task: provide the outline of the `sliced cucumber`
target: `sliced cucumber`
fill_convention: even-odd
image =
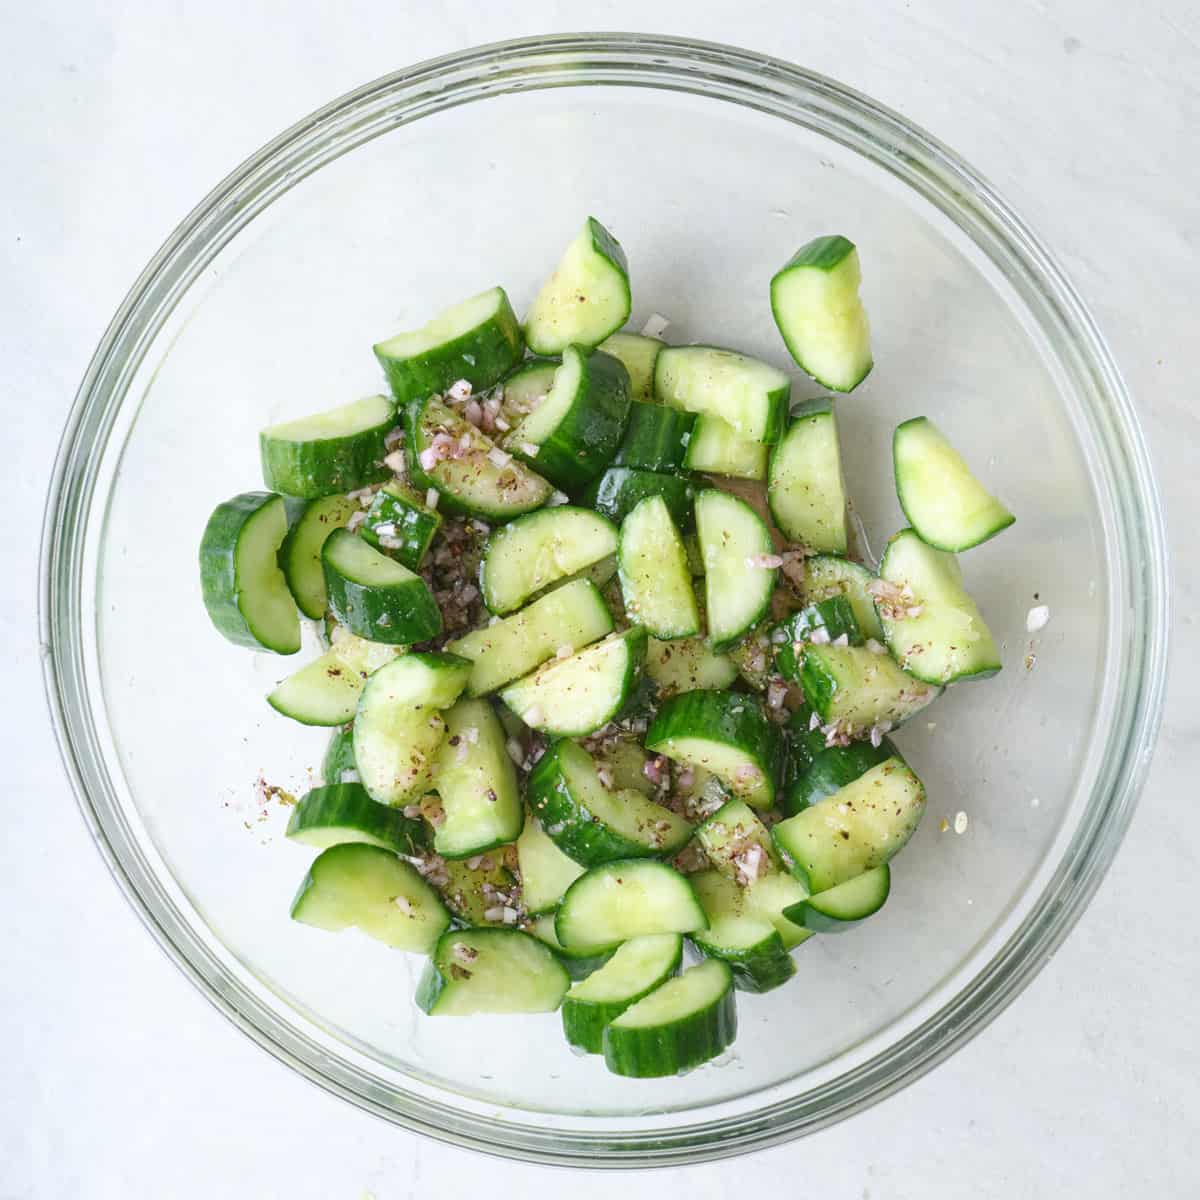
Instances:
[[[764,443],[740,437],[729,423],[711,414],[696,417],[696,424],[688,443],[683,465],[689,470],[758,481],[766,478],[769,447]]]
[[[698,419],[695,415],[657,402],[633,400],[630,407],[629,419],[625,434],[612,464],[656,472],[673,473],[682,466],[693,437],[693,428]]]
[[[563,580],[616,553],[618,544],[617,530],[609,520],[586,509],[560,505],[527,515],[493,532],[487,540],[480,572],[480,581],[485,604],[494,613],[501,615],[514,611],[540,590]]]
[[[599,345],[600,349],[622,361],[630,376],[631,397],[636,401],[649,401],[653,399],[654,391],[653,384],[655,366],[658,356],[665,344],[661,339],[638,334],[619,332],[611,335]]]
[[[889,861],[906,844],[919,823],[927,799],[920,781],[902,760],[894,757],[871,769],[839,791],[776,825],[771,832],[788,868],[812,894],[827,891]]]
[[[808,402],[797,409],[785,434],[771,454],[767,493],[772,519],[790,542],[799,543],[822,553],[845,555],[847,548],[846,503],[833,401],[821,399]]]
[[[353,719],[367,677],[372,671],[394,659],[400,651],[399,647],[371,643],[349,634],[343,634],[332,648],[279,684],[267,697],[268,703],[280,713],[306,725],[331,727],[345,724]]]
[[[324,541],[322,559],[330,608],[339,622],[360,637],[377,642],[408,645],[434,637],[442,631],[442,616],[429,587],[419,575],[367,544],[364,540],[344,529],[337,529]]]
[[[768,610],[778,575],[778,568],[764,564],[774,561],[774,547],[768,527],[750,505],[724,491],[709,488],[698,495],[695,502],[697,531],[705,568],[705,594],[709,641],[713,650],[720,652],[733,646]]]
[[[578,744],[566,739],[556,742],[535,764],[526,787],[531,810],[539,817],[543,830],[566,855],[587,867],[621,859],[671,855],[681,850],[691,837],[692,826],[672,811],[652,801],[637,789],[610,789],[603,784],[592,757]]]
[[[555,919],[553,913],[546,913],[534,920],[529,931],[552,950],[564,967],[572,981],[584,980],[606,964],[614,956],[615,948],[604,949],[599,952],[572,950],[563,947],[558,941],[554,923]]]
[[[356,501],[346,496],[332,495],[313,500],[287,499],[286,504],[289,520],[288,534],[279,550],[279,563],[296,604],[304,615],[315,620],[322,619],[327,609],[327,594],[321,558],[321,550],[325,541],[334,530],[344,526],[360,507]]]
[[[606,1066],[617,1075],[641,1078],[675,1075],[716,1058],[733,1043],[736,1036],[736,1015],[732,977],[728,964],[710,958],[662,984],[611,1022],[604,1031],[603,1044]]]
[[[863,636],[883,642],[883,632],[869,588],[877,578],[868,568],[844,558],[831,555],[816,555],[806,559],[803,592],[806,604],[812,604],[838,596],[844,596],[851,606]]]
[[[859,294],[861,274],[857,250],[849,240],[837,235],[817,238],[800,248],[771,279],[771,305],[774,317],[787,348],[798,365],[822,385],[836,391],[847,392],[857,386],[872,368],[869,325]]]
[[[631,301],[627,259],[620,244],[595,218],[589,217],[581,231],[568,246],[554,272],[542,287],[525,320],[525,337],[534,354],[559,354],[569,345],[597,346],[624,325],[630,315]]]
[[[410,478],[420,487],[436,489],[442,499],[440,507],[447,511],[465,513],[493,521],[503,521],[540,507],[548,500],[553,489],[548,482],[500,449],[485,435],[435,396],[408,406],[405,413],[406,453]],[[422,466],[423,455],[430,465]]]
[[[943,551],[959,552],[981,544],[1015,522],[1013,514],[984,488],[935,424],[925,416],[902,422],[895,431],[893,439],[893,459],[898,498],[908,521],[923,541]]]
[[[521,364],[504,382],[502,389],[501,415],[510,427],[518,425],[522,420],[542,404],[551,391],[560,364],[557,359],[533,359]],[[505,431],[503,426],[498,426],[501,431]]]
[[[628,619],[659,639],[674,639],[694,636],[700,631],[700,617],[682,538],[661,495],[642,500],[627,516],[621,526],[619,538],[618,565],[625,610]]]
[[[291,906],[291,919],[327,931],[339,931],[353,927],[393,948],[418,953],[429,953],[450,923],[450,915],[433,889],[415,869],[389,850],[361,842],[348,842],[325,849],[312,863]]]
[[[342,782],[357,781],[358,777],[357,765],[353,753],[353,727],[348,725],[333,732],[322,761],[321,777],[326,785],[335,785]]]
[[[487,699],[461,699],[444,713],[446,732],[435,763],[433,782],[444,808],[444,821],[435,829],[434,850],[444,858],[466,858],[514,841],[522,830],[524,812],[513,762],[506,749],[506,735]]]
[[[890,892],[891,873],[888,864],[882,864],[840,885],[812,896],[784,910],[786,918],[817,933],[833,933],[845,931],[880,910],[886,901]]]
[[[639,627],[635,626],[588,647],[567,658],[551,661],[530,675],[504,688],[500,699],[528,725],[554,737],[581,737],[593,732],[617,717],[635,693],[645,655],[646,633]]]
[[[712,867],[736,884],[748,886],[772,869],[778,869],[779,864],[773,841],[766,826],[744,802],[735,799],[728,802],[696,828],[696,839]]]
[[[743,891],[750,911],[771,922],[782,938],[785,948],[790,950],[812,937],[811,932],[789,920],[785,915],[785,909],[807,898],[808,891],[795,876],[785,871],[771,871]]]
[[[776,669],[783,678],[799,683],[803,650],[806,645],[814,642],[862,645],[864,640],[852,607],[844,596],[837,596],[805,606],[771,628],[770,641],[775,650],[774,659]]]
[[[609,464],[621,442],[630,411],[629,375],[621,361],[601,351],[570,344],[563,350],[562,365],[557,369],[549,394],[504,438],[503,448],[523,461],[545,478],[564,490],[574,491],[586,485]]]
[[[300,649],[300,618],[277,557],[287,534],[287,517],[283,497],[268,492],[243,493],[217,506],[208,520],[200,545],[199,561],[203,602],[213,624],[224,637],[235,644],[282,654],[293,654]]]
[[[771,990],[787,982],[795,973],[795,964],[779,932],[771,921],[751,910],[744,889],[719,871],[706,869],[690,878],[709,921],[708,929],[690,935],[693,941],[706,957],[723,961],[730,967],[736,986],[745,991],[760,993]]]
[[[773,805],[782,752],[782,736],[757,697],[726,691],[697,691],[675,696],[664,703],[647,732],[645,745],[650,751],[704,769],[717,776],[734,796],[761,810]]]
[[[427,844],[426,828],[421,820],[408,818],[395,809],[372,800],[359,783],[334,783],[310,790],[293,810],[285,833],[289,839],[320,849],[344,843],[364,843],[385,848],[404,855],[414,855]]]
[[[471,663],[452,654],[410,653],[373,672],[359,700],[353,736],[354,755],[361,781],[373,799],[386,804],[401,805],[425,791],[431,783],[435,759],[445,732],[445,722],[439,710],[449,708],[457,699],[468,679]]]
[[[448,650],[472,661],[472,671],[466,692],[473,697],[487,694],[518,678],[523,677],[565,649],[573,652],[603,637],[613,630],[612,618],[596,586],[588,580],[577,579],[554,589],[520,611],[447,644]]]
[[[954,556],[925,544],[913,530],[901,530],[889,542],[881,562],[880,577],[891,593],[900,597],[898,604],[886,604],[886,596],[877,599],[886,645],[905,671],[929,684],[944,684],[964,679],[988,677],[999,671],[1002,664],[994,639],[977,606],[964,587],[960,568]]]
[[[899,725],[936,699],[942,689],[927,684],[906,673],[888,654],[876,653],[864,646],[807,645],[803,652],[799,680],[807,702],[826,725],[836,725],[849,736],[863,736],[879,726],[884,732]]]
[[[654,685],[660,698],[665,699],[682,692],[697,690],[721,690],[729,687],[737,676],[736,664],[728,656],[714,653],[703,638],[668,641],[661,641],[649,638],[645,663],[645,674]]]
[[[548,913],[557,908],[568,887],[587,869],[564,853],[545,832],[536,817],[531,815],[527,820],[516,844],[522,884],[522,898],[525,909],[532,915]]]
[[[698,345],[666,348],[658,356],[655,375],[655,392],[662,401],[691,412],[718,417],[727,423],[740,438],[772,444],[779,439],[789,400],[790,382],[786,374],[758,360],[730,350]]]
[[[673,520],[680,529],[689,529],[693,522],[692,507],[695,491],[690,481],[680,476],[623,466],[613,466],[607,470],[580,495],[580,503],[594,509],[618,525],[636,505],[649,496],[661,496],[667,506]]]
[[[396,480],[382,488],[375,496],[359,534],[369,545],[414,571],[419,569],[442,522],[442,516],[426,506],[423,499],[412,489]]]
[[[878,747],[867,741],[852,742],[848,745],[826,745],[826,735],[820,726],[811,727],[811,711],[805,706],[795,713],[790,724],[792,730],[788,760],[788,779],[782,793],[780,806],[786,815],[793,815],[832,794],[870,769],[900,754],[889,738],[883,736]]]
[[[555,926],[559,941],[567,948],[609,947],[641,935],[664,933],[689,933],[705,928],[707,920],[691,885],[683,875],[663,863],[641,858],[607,863],[591,868],[569,888],[556,914]]]
[[[621,945],[608,961],[580,982],[573,984],[563,1002],[562,1017],[565,1036],[570,1045],[594,1054],[603,1053],[603,1030],[633,1004],[663,984],[678,971],[682,957],[682,938],[677,932],[634,937]]]
[[[494,385],[520,360],[524,346],[519,324],[504,289],[496,287],[449,307],[419,329],[401,333],[373,346],[397,403],[404,405],[441,392],[459,380],[467,380],[477,391]]]
[[[504,852],[498,851],[475,856],[469,859],[446,859],[443,865],[447,881],[439,886],[444,902],[459,922],[472,927],[500,927],[517,918],[520,890],[513,872],[504,864]]]
[[[269,488],[290,496],[309,499],[349,492],[387,478],[392,473],[382,462],[387,453],[385,438],[396,422],[396,407],[386,396],[371,396],[332,410],[266,428],[260,434],[260,455],[264,480]]]
[[[564,967],[542,942],[519,930],[478,928],[448,932],[439,938],[417,988],[416,1003],[429,1016],[468,1016],[487,1013],[502,1014],[551,1012],[558,1008],[571,982]]]
[[[612,790],[632,789],[650,797],[656,796],[659,786],[646,775],[645,770],[648,756],[637,740],[637,734],[603,738],[598,748],[591,752],[597,768],[606,772],[608,787]]]

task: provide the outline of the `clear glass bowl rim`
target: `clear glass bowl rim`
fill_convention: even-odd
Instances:
[[[597,1167],[669,1166],[740,1154],[807,1134],[860,1110],[915,1080],[985,1027],[1028,983],[1073,926],[1107,870],[1131,818],[1157,734],[1165,686],[1169,613],[1166,536],[1159,497],[1133,406],[1109,350],[1082,302],[1040,242],[981,177],[944,146],[894,112],[823,76],[756,52],[682,38],[626,33],[584,33],[536,37],[480,46],[405,68],[359,88],[305,118],[241,165],[191,212],[141,273],[106,330],[83,379],[63,434],[48,494],[41,546],[39,617],[46,692],[63,760],[92,837],[135,910],[167,953],[220,1011],[269,1052],[320,1086],[396,1124],[463,1147],[534,1162]],[[336,1060],[227,976],[169,901],[129,833],[100,753],[83,657],[82,569],[98,461],[128,387],[149,346],[191,283],[229,240],[279,195],[320,166],[389,129],[450,107],[517,90],[596,85],[637,86],[687,92],[752,108],[822,132],[884,167],[948,215],[992,259],[1032,312],[1083,395],[1097,466],[1114,499],[1112,572],[1126,617],[1112,663],[1125,681],[1089,804],[1057,869],[1014,935],[955,997],[900,1041],[826,1084],[732,1118],[667,1128],[612,1133],[541,1128],[535,1123],[478,1116],[394,1090],[388,1093],[351,1063]]]

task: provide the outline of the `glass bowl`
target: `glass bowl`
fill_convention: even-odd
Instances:
[[[1123,383],[1085,308],[1035,237],[967,165],[904,119],[819,75],[751,52],[671,38],[610,34],[548,37],[484,47],[406,69],[344,97],[295,126],[238,169],[187,218],[137,281],[95,353],[64,436],[45,523],[41,601],[48,691],[66,763],[95,840],[146,926],[209,998],[246,1033],[315,1082],[396,1123],[460,1145],[531,1160],[590,1165],[658,1165],[735,1154],[820,1128],[911,1082],[983,1027],[1030,979],[1078,917],[1117,848],[1145,774],[1161,705],[1167,632],[1164,532],[1145,450]],[[194,555],[209,509],[224,496],[260,486],[255,433],[262,425],[380,389],[370,343],[499,281],[522,308],[586,212],[612,226],[632,260],[636,328],[655,309],[669,316],[674,341],[712,339],[788,365],[768,310],[766,280],[796,246],[815,234],[844,230],[861,248],[877,369],[840,407],[846,477],[873,547],[902,524],[891,481],[890,434],[898,419],[931,415],[1019,516],[1013,529],[962,557],[967,579],[1003,647],[1005,669],[994,681],[959,685],[899,735],[931,798],[928,817],[897,866],[893,897],[880,915],[848,936],[816,938],[798,954],[798,980],[766,996],[739,996],[740,1035],[731,1055],[684,1077],[630,1083],[567,1051],[555,1016],[439,1021],[421,1018],[411,1000],[418,962],[354,935],[332,936],[289,922],[288,904],[308,857],[281,837],[286,811],[258,797],[256,779],[299,791],[320,760],[326,735],[276,717],[261,695],[298,662],[237,650],[211,630],[200,602]],[[1031,637],[1024,618],[1034,603],[1050,605],[1050,625]],[[941,825],[962,810],[970,821],[961,837]]]

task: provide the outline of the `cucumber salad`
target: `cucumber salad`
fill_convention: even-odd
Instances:
[[[892,536],[877,567],[855,554],[840,460],[835,393],[851,392],[873,368],[856,246],[842,236],[822,236],[800,248],[769,281],[770,308],[788,354],[819,387],[802,386],[778,366],[714,344],[667,345],[657,315],[642,333],[623,331],[631,312],[630,275],[623,247],[592,217],[568,246],[520,323],[504,290],[496,286],[374,346],[388,392],[262,430],[259,447],[265,486],[217,505],[199,546],[202,596],[215,628],[234,643],[287,656],[301,649],[301,620],[315,621],[326,648],[265,697],[283,718],[332,730],[322,781],[292,809],[287,837],[316,851],[291,906],[293,920],[322,931],[356,929],[392,948],[427,957],[414,1001],[431,1017],[559,1011],[567,1042],[625,1077],[671,1076],[720,1056],[736,1038],[735,994],[780,988],[797,972],[795,949],[812,936],[842,933],[881,910],[890,893],[892,860],[912,836],[927,804],[924,788],[889,735],[955,682],[995,674],[1001,658],[955,558],[1013,522],[931,420],[915,416],[894,431],[895,485],[908,526]]]

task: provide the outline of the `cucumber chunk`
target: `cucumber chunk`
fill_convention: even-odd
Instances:
[[[618,526],[639,502],[650,496],[661,496],[675,524],[682,529],[689,529],[693,523],[692,508],[695,490],[691,482],[682,476],[624,466],[613,466],[608,469],[579,496],[580,504],[594,509]]]
[[[790,381],[786,374],[760,361],[734,351],[708,346],[666,347],[658,356],[655,375],[655,392],[662,401],[691,412],[718,417],[730,425],[739,438],[771,444],[779,439],[790,396]]]
[[[418,487],[435,489],[441,497],[440,507],[450,512],[464,513],[492,521],[503,521],[541,507],[549,498],[553,489],[549,483],[494,445],[492,440],[434,396],[410,405],[405,412],[405,449],[410,478]]]
[[[199,552],[202,597],[213,626],[232,643],[287,655],[300,649],[300,623],[296,605],[278,561],[279,551],[287,535],[287,518],[283,497],[270,493],[243,493],[217,506],[207,522]]]
[[[468,1016],[486,1013],[505,1014],[551,1012],[558,1008],[571,982],[566,971],[546,945],[518,929],[480,928],[448,932],[439,938],[417,988],[416,1003],[429,1016]]]
[[[564,947],[559,943],[555,929],[555,919],[553,913],[546,913],[534,920],[530,929],[533,936],[537,938],[549,947],[566,970],[571,981],[583,980],[605,965],[613,957],[616,948],[610,948],[595,952],[588,950],[571,950]]]
[[[530,675],[504,688],[500,699],[528,725],[554,737],[583,737],[615,719],[634,695],[641,676],[641,668],[645,653],[646,633],[635,625],[622,633],[612,635],[567,658],[551,661]]]
[[[641,791],[606,786],[592,757],[577,743],[564,739],[555,743],[536,763],[528,780],[527,795],[531,809],[539,818],[544,831],[564,854],[587,867],[622,859],[671,855],[681,850],[691,837],[693,826],[673,812],[647,798]]]
[[[596,586],[586,579],[576,579],[549,592],[520,611],[448,643],[447,650],[473,661],[471,676],[467,688],[468,695],[475,697],[488,694],[509,683],[528,674],[566,648],[573,652],[607,635],[613,628],[612,618]]]
[[[438,887],[445,903],[458,921],[472,927],[504,927],[517,913],[519,890],[514,874],[505,864],[503,850],[475,856],[469,859],[445,859],[443,866],[447,881]]]
[[[864,736],[876,727],[885,732],[899,725],[936,699],[942,689],[927,684],[907,673],[886,653],[877,653],[864,646],[810,645],[805,646],[801,662],[800,683],[807,702],[826,725],[834,725],[851,737]]]
[[[315,726],[337,726],[352,721],[367,677],[372,671],[394,659],[400,651],[398,647],[368,642],[339,628],[337,639],[331,649],[278,685],[267,697],[268,703],[277,711],[303,724]]]
[[[657,402],[634,400],[631,404],[625,435],[612,464],[656,472],[673,473],[681,467],[694,436],[693,429],[698,419],[695,415]]]
[[[599,345],[599,349],[617,358],[625,365],[630,377],[631,398],[635,401],[652,401],[654,393],[653,385],[655,365],[658,357],[665,344],[661,339],[644,335],[619,332],[611,335]]]
[[[573,984],[563,1002],[562,1015],[564,1033],[570,1045],[594,1054],[603,1053],[603,1030],[627,1009],[678,973],[682,958],[682,938],[677,932],[634,937],[621,945],[608,961],[581,981]]]
[[[905,671],[929,684],[945,684],[964,679],[988,677],[999,671],[1002,664],[994,639],[977,606],[965,589],[956,557],[927,545],[913,530],[901,530],[889,542],[881,562],[880,578],[888,590],[876,598],[886,644]]]
[[[570,885],[583,874],[586,868],[565,854],[545,832],[536,816],[530,814],[516,843],[522,886],[522,899],[526,911],[533,915],[552,912],[559,904]]]
[[[805,245],[772,277],[770,290],[772,313],[785,343],[796,364],[824,386],[843,393],[852,390],[868,375],[873,364],[867,315],[859,297],[861,273],[856,247],[844,237],[836,235],[817,238]]]
[[[926,417],[918,417],[899,424],[893,436],[893,457],[898,499],[908,521],[923,541],[943,551],[960,552],[985,542],[1015,522],[1013,514],[984,488],[935,424]]]
[[[893,757],[901,757],[898,750],[889,738],[882,737],[878,747],[867,741],[852,742],[848,745],[826,745],[826,736],[821,726],[811,727],[811,711],[805,706],[797,711],[790,722],[790,753],[788,757],[788,778],[782,793],[780,807],[786,815],[793,815],[825,798],[859,777],[868,770]]]
[[[894,758],[872,768],[839,791],[776,825],[772,831],[777,847],[793,875],[813,894],[829,890],[891,860],[907,843],[919,822],[927,802],[921,781],[901,759]]]
[[[450,915],[433,889],[414,868],[387,849],[361,842],[348,842],[325,849],[312,863],[291,906],[291,919],[332,933],[353,927],[392,948],[418,953],[429,953],[450,923]]]
[[[462,698],[442,715],[447,729],[434,766],[433,783],[444,809],[444,820],[434,831],[434,850],[445,859],[468,858],[513,841],[520,833],[525,818],[514,764],[506,750],[506,735],[488,700]]]
[[[622,440],[628,418],[630,403],[628,373],[620,360],[600,351],[569,344],[563,351],[562,363],[556,371],[549,393],[503,440],[504,449],[519,458],[545,478],[564,490],[574,491],[586,485],[609,464]]]
[[[570,506],[559,506],[526,515],[493,532],[487,540],[480,572],[480,584],[485,603],[491,612],[502,615],[515,611],[538,591],[577,573],[618,551],[617,529],[607,519],[589,510]]]
[[[782,737],[778,727],[770,720],[761,701],[757,697],[726,691],[695,691],[673,697],[663,704],[646,734],[646,749],[715,774],[730,793],[758,810],[773,806],[782,753]]]
[[[815,555],[805,560],[805,573],[802,591],[807,604],[812,604],[838,596],[844,596],[853,609],[856,620],[864,636],[883,643],[883,632],[869,588],[878,577],[868,568],[844,558],[831,555]]]
[[[532,359],[523,363],[504,381],[501,391],[501,416],[506,424],[496,427],[503,432],[518,424],[545,400],[549,394],[560,364],[557,359]]]
[[[358,771],[353,752],[353,726],[347,725],[332,734],[322,761],[321,778],[326,785],[331,785],[358,780]]]
[[[661,495],[642,500],[624,520],[619,535],[618,567],[626,615],[630,621],[644,628],[659,640],[692,637],[700,631],[700,617],[682,538]]]
[[[325,614],[329,604],[320,553],[324,543],[335,529],[345,526],[360,505],[348,496],[334,495],[308,501],[290,498],[285,501],[289,520],[288,533],[279,551],[279,562],[297,606],[306,617],[319,621]]]
[[[450,307],[416,330],[404,332],[374,345],[374,353],[384,371],[396,402],[403,405],[440,393],[459,380],[466,380],[477,390],[488,388],[501,379],[522,358],[523,340],[519,324],[504,290],[497,286]]]
[[[263,479],[269,488],[290,496],[310,499],[349,492],[387,478],[392,472],[382,463],[387,451],[384,439],[396,422],[396,409],[389,397],[371,396],[332,410],[266,428],[259,435]]]
[[[730,966],[736,988],[762,994],[786,983],[795,973],[795,964],[780,934],[771,921],[755,912],[749,906],[746,890],[717,870],[707,870],[692,876],[691,881],[709,920],[708,929],[691,935],[693,942],[706,957],[722,961]]]
[[[862,645],[864,640],[852,607],[845,597],[836,596],[807,606],[772,627],[769,637],[770,643],[775,649],[774,659],[776,671],[786,679],[799,684],[801,676],[801,661],[805,646],[812,643]]]
[[[570,948],[610,947],[636,936],[659,933],[689,933],[706,927],[707,920],[688,879],[669,866],[649,859],[639,858],[612,862],[592,867],[569,888],[556,914],[556,933],[563,946]]]
[[[673,1075],[712,1060],[730,1046],[736,1037],[736,1013],[731,972],[727,964],[710,958],[665,983],[622,1013],[604,1031],[603,1046],[606,1065],[614,1074],[639,1078]]]
[[[696,496],[695,511],[698,537],[705,568],[705,594],[709,641],[713,650],[719,652],[729,649],[760,620],[769,607],[778,574],[778,568],[766,564],[774,561],[774,546],[767,526],[751,506],[741,499],[716,489],[707,489]]]
[[[581,231],[568,246],[553,273],[542,287],[525,320],[525,336],[530,349],[536,354],[559,355],[570,343],[593,348],[625,325],[631,310],[631,296],[626,256],[618,241],[594,218],[588,217]]]
[[[812,400],[795,411],[792,422],[771,455],[767,492],[772,518],[789,542],[800,543],[821,553],[844,555],[847,549],[846,504],[835,415],[832,400]]]
[[[445,722],[439,711],[454,704],[469,678],[470,662],[450,654],[410,653],[375,671],[368,680],[359,701],[353,735],[354,756],[362,783],[372,798],[384,804],[403,805],[429,788],[435,760],[445,732]]]
[[[695,426],[688,441],[683,465],[689,470],[758,481],[766,478],[769,448],[765,443],[741,437],[728,422],[712,414],[706,414],[695,418]]]
[[[339,622],[360,637],[381,643],[410,645],[437,636],[442,630],[442,616],[429,587],[419,575],[373,548],[362,539],[345,529],[337,529],[324,541],[322,559],[330,608]]]
[[[713,868],[736,884],[746,886],[771,869],[778,869],[779,861],[768,829],[745,802],[735,799],[727,802],[696,829],[696,839]]]
[[[375,496],[359,532],[362,539],[375,549],[391,557],[412,571],[418,571],[442,523],[442,516],[426,506],[423,499],[412,489],[397,481],[386,484]]]
[[[335,783],[310,790],[292,812],[286,832],[289,839],[320,849],[346,843],[363,843],[384,848],[403,855],[416,855],[427,843],[426,827],[421,820],[408,818],[395,809],[372,800],[359,783]]]
[[[645,663],[645,674],[654,685],[660,698],[665,699],[683,692],[698,690],[722,690],[728,688],[737,676],[736,664],[727,656],[714,653],[703,638],[662,641],[649,638]]]
[[[818,933],[835,933],[847,930],[880,910],[890,894],[891,873],[888,864],[882,864],[840,885],[812,896],[784,910],[785,916],[795,923]]]

